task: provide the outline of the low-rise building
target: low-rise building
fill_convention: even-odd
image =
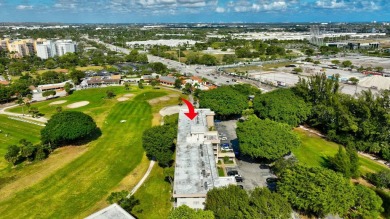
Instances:
[[[173,197],[175,200],[175,207],[185,205],[195,209],[203,209],[205,203],[207,192],[213,188],[227,186],[231,184],[236,184],[235,177],[219,177],[216,164],[218,156],[220,142],[217,131],[212,131],[214,126],[214,112],[209,109],[198,109],[194,110],[199,114],[192,121],[184,114],[189,111],[182,108],[179,113],[178,132],[177,138],[175,171],[174,178]]]
[[[159,80],[160,84],[168,86],[174,86],[176,79],[175,77],[167,76],[162,76],[158,78],[160,79]]]
[[[117,204],[115,203],[85,218],[86,219],[135,219],[135,217],[130,214]]]

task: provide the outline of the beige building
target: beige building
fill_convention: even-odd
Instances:
[[[35,53],[35,43],[33,39],[12,40],[7,39],[4,40],[6,41],[5,44],[7,45],[7,49],[12,57],[15,58],[20,58],[26,56],[34,55]]]

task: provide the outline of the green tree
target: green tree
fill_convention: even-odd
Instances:
[[[19,156],[20,148],[18,146],[14,145],[9,145],[11,146],[8,146],[6,154],[4,156],[5,160],[6,160],[14,165],[15,165],[18,160],[19,160]]]
[[[200,108],[209,108],[215,112],[218,115],[225,118],[236,115],[240,115],[248,106],[247,97],[236,90],[228,86],[224,86],[208,91],[202,91],[199,96],[200,102],[199,100]]]
[[[181,205],[180,207],[176,208],[173,209],[170,213],[168,217],[168,219],[214,219],[213,211],[195,210],[185,205]]]
[[[112,192],[108,198],[107,197],[107,202],[111,203],[109,204],[117,203],[125,210],[130,213],[135,206],[140,204],[139,200],[137,199],[133,196],[127,197],[128,192],[124,190],[123,190],[119,192]]]
[[[45,63],[45,67],[48,69],[52,69],[56,68],[56,64],[58,64],[52,59],[48,59]]]
[[[166,167],[168,168],[164,168],[163,171],[165,179],[169,181],[171,184],[172,185],[173,185],[174,175],[175,170],[174,167]]]
[[[250,192],[250,202],[251,210],[253,210],[252,218],[273,219],[278,218],[282,219],[286,219],[291,218],[292,209],[286,198],[281,195],[277,193],[273,193],[267,188],[256,188]]]
[[[157,160],[161,166],[168,166],[172,159],[174,148],[174,140],[176,136],[176,130],[175,126],[171,125],[165,125],[153,127],[144,131],[142,138],[142,144],[149,158]]]
[[[264,119],[268,118],[275,121],[280,122],[286,123],[294,127],[307,120],[308,117],[311,113],[311,106],[305,102],[302,98],[294,94],[294,92],[290,89],[280,89],[260,95],[256,96],[253,102],[253,106],[256,113],[259,117]]]
[[[358,186],[355,186],[356,197],[354,206],[351,209],[350,217],[353,218],[364,218],[362,219],[378,218],[381,212],[385,211],[382,207],[382,199],[372,190],[371,189],[361,185],[356,185]]]
[[[39,109],[36,107],[30,107],[28,111],[32,116],[34,118],[39,116],[40,114]]]
[[[305,55],[309,56],[309,57],[314,55],[314,49],[309,48],[305,50]]]
[[[106,97],[107,99],[111,99],[115,97],[115,93],[111,90],[107,90],[106,93]]]
[[[344,176],[348,178],[351,177],[350,162],[350,160],[348,156],[344,150],[344,149],[340,144],[338,152],[334,157],[329,158],[329,162],[332,168],[333,169],[338,172],[342,173]]]
[[[248,195],[245,190],[233,185],[229,185],[228,187],[214,188],[208,191],[205,206],[205,210],[210,210],[213,212],[216,219],[222,219],[245,218],[252,218],[249,203],[249,199]]]
[[[81,112],[73,111],[64,111],[53,115],[46,125],[41,131],[41,140],[43,144],[49,144],[53,148],[67,144],[75,143],[80,140],[90,137],[95,134],[98,130],[96,124],[92,118],[88,115]]]
[[[262,120],[254,116],[252,116],[245,121],[237,124],[237,128],[236,130],[240,145],[240,150],[242,154],[250,156],[254,158],[264,158],[272,160],[275,160],[281,157],[291,151],[291,149],[299,146],[300,142],[296,134],[292,132],[291,127],[286,124],[280,123],[275,122],[268,119]]]
[[[140,80],[138,83],[138,88],[143,89],[144,88],[143,84],[143,80]]]
[[[72,87],[73,89],[73,85],[68,82],[66,82],[64,86],[64,89],[66,92],[68,96],[71,92]]]
[[[130,84],[127,82],[124,83],[125,90],[128,90],[126,91],[130,90]]]
[[[224,54],[222,60],[223,63],[228,64],[232,64],[236,62],[237,58],[238,57],[234,54]]]
[[[352,62],[348,60],[346,60],[341,63],[342,67],[350,67],[352,64]]]
[[[181,89],[182,83],[180,79],[176,79],[174,83],[174,87],[178,89]]]
[[[19,141],[19,144],[21,144],[20,149],[20,156],[24,158],[25,158],[30,161],[34,160],[34,156],[36,149],[36,148],[32,143],[27,141],[24,139],[23,139]]]
[[[77,70],[73,70],[69,73],[69,77],[72,79],[73,83],[77,85],[80,84],[82,78],[85,78],[86,75],[85,72]]]
[[[288,169],[281,174],[280,180],[277,185],[278,193],[287,198],[291,205],[296,209],[300,211],[303,211],[309,214],[315,214],[316,216],[323,217],[328,214],[336,214],[343,216],[347,214],[350,208],[354,205],[356,196],[354,188],[347,178],[346,180],[342,175],[326,169],[318,167],[312,168],[301,166],[298,165],[292,169]]]
[[[359,81],[360,80],[354,77],[350,77],[352,78],[349,78],[349,80],[353,85],[357,85]]]
[[[202,56],[199,61],[201,65],[202,64],[209,66],[213,66],[218,64],[218,62],[215,56],[207,54],[206,54]]]
[[[340,61],[338,60],[332,60],[331,63],[335,65],[339,65],[340,63]]]
[[[366,177],[368,180],[378,188],[386,188],[390,189],[390,170],[383,170],[376,173],[368,173]]]
[[[294,157],[289,157],[291,158],[286,159],[283,157],[275,161],[272,167],[272,171],[277,175],[279,176],[283,172],[288,169],[290,169],[297,165],[298,164],[298,160]]]

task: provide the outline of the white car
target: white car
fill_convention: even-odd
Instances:
[[[222,137],[221,140],[227,140],[227,137]]]

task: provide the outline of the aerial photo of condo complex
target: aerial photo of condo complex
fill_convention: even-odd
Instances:
[[[0,0],[0,219],[295,219],[390,219],[390,1],[381,0],[73,0]]]

